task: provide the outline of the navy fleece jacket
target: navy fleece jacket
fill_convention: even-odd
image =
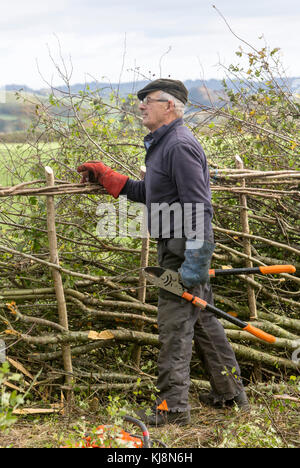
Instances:
[[[126,194],[130,200],[146,204],[148,212],[148,228],[151,236],[159,239],[177,237],[195,238],[196,236],[183,226],[190,226],[195,233],[199,230],[196,225],[196,204],[203,204],[204,212],[204,239],[208,240],[212,230],[211,223],[213,213],[211,201],[211,192],[209,182],[209,172],[206,157],[201,146],[190,130],[184,125],[182,119],[176,119],[168,125],[164,125],[154,132],[147,135],[144,140],[146,151],[145,163],[146,167],[146,174],[144,180],[138,181],[129,179],[120,194]],[[172,206],[176,208],[176,204],[182,206],[182,215],[181,222],[171,211],[171,223],[169,231],[163,224],[164,214],[168,215]],[[160,211],[158,227],[155,221],[158,210]]]

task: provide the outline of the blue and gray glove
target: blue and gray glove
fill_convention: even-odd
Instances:
[[[200,284],[204,284],[209,282],[209,270],[212,256],[215,246],[215,244],[208,241],[190,240],[186,241],[185,259],[181,266],[182,267],[178,270],[180,274],[182,282],[187,288],[191,288]]]

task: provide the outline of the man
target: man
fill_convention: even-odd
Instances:
[[[146,204],[148,211],[148,225],[151,235],[158,239],[158,259],[161,267],[179,270],[183,284],[194,294],[213,304],[213,299],[208,272],[214,248],[214,243],[211,223],[212,215],[211,194],[209,184],[209,173],[206,158],[202,148],[190,130],[183,125],[183,114],[188,95],[187,90],[181,81],[166,79],[158,79],[150,83],[137,93],[141,102],[139,107],[142,114],[143,124],[151,131],[144,139],[146,154],[146,174],[144,180],[136,181],[114,171],[100,162],[85,163],[77,169],[82,175],[82,181],[97,181],[115,198],[124,193],[130,200]],[[249,409],[248,402],[241,380],[239,367],[231,347],[228,342],[223,328],[214,315],[206,310],[201,310],[177,296],[162,289],[159,293],[158,312],[158,327],[161,346],[158,361],[158,373],[157,386],[159,393],[155,406],[148,412],[138,412],[140,416],[150,425],[162,425],[168,423],[183,425],[190,423],[190,407],[188,401],[190,366],[193,338],[196,350],[203,362],[211,384],[211,390],[209,394],[199,396],[201,401],[212,406],[219,406],[235,403],[244,409]],[[165,215],[170,213],[170,206],[178,209],[166,228]],[[197,207],[202,207],[202,219],[200,226],[197,217]],[[157,207],[165,207],[157,214]],[[177,207],[184,208],[182,213]]]

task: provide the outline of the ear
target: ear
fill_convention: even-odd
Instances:
[[[166,109],[167,112],[172,113],[174,111],[175,107],[175,105],[173,101],[168,101]]]

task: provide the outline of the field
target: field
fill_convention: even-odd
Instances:
[[[30,172],[31,169],[42,164],[42,162],[46,165],[51,158],[56,155],[57,145],[56,143],[48,143],[42,144],[37,148],[28,144],[7,143],[7,144],[0,143],[0,185],[10,186],[35,179]],[[22,161],[20,166],[17,161]]]

